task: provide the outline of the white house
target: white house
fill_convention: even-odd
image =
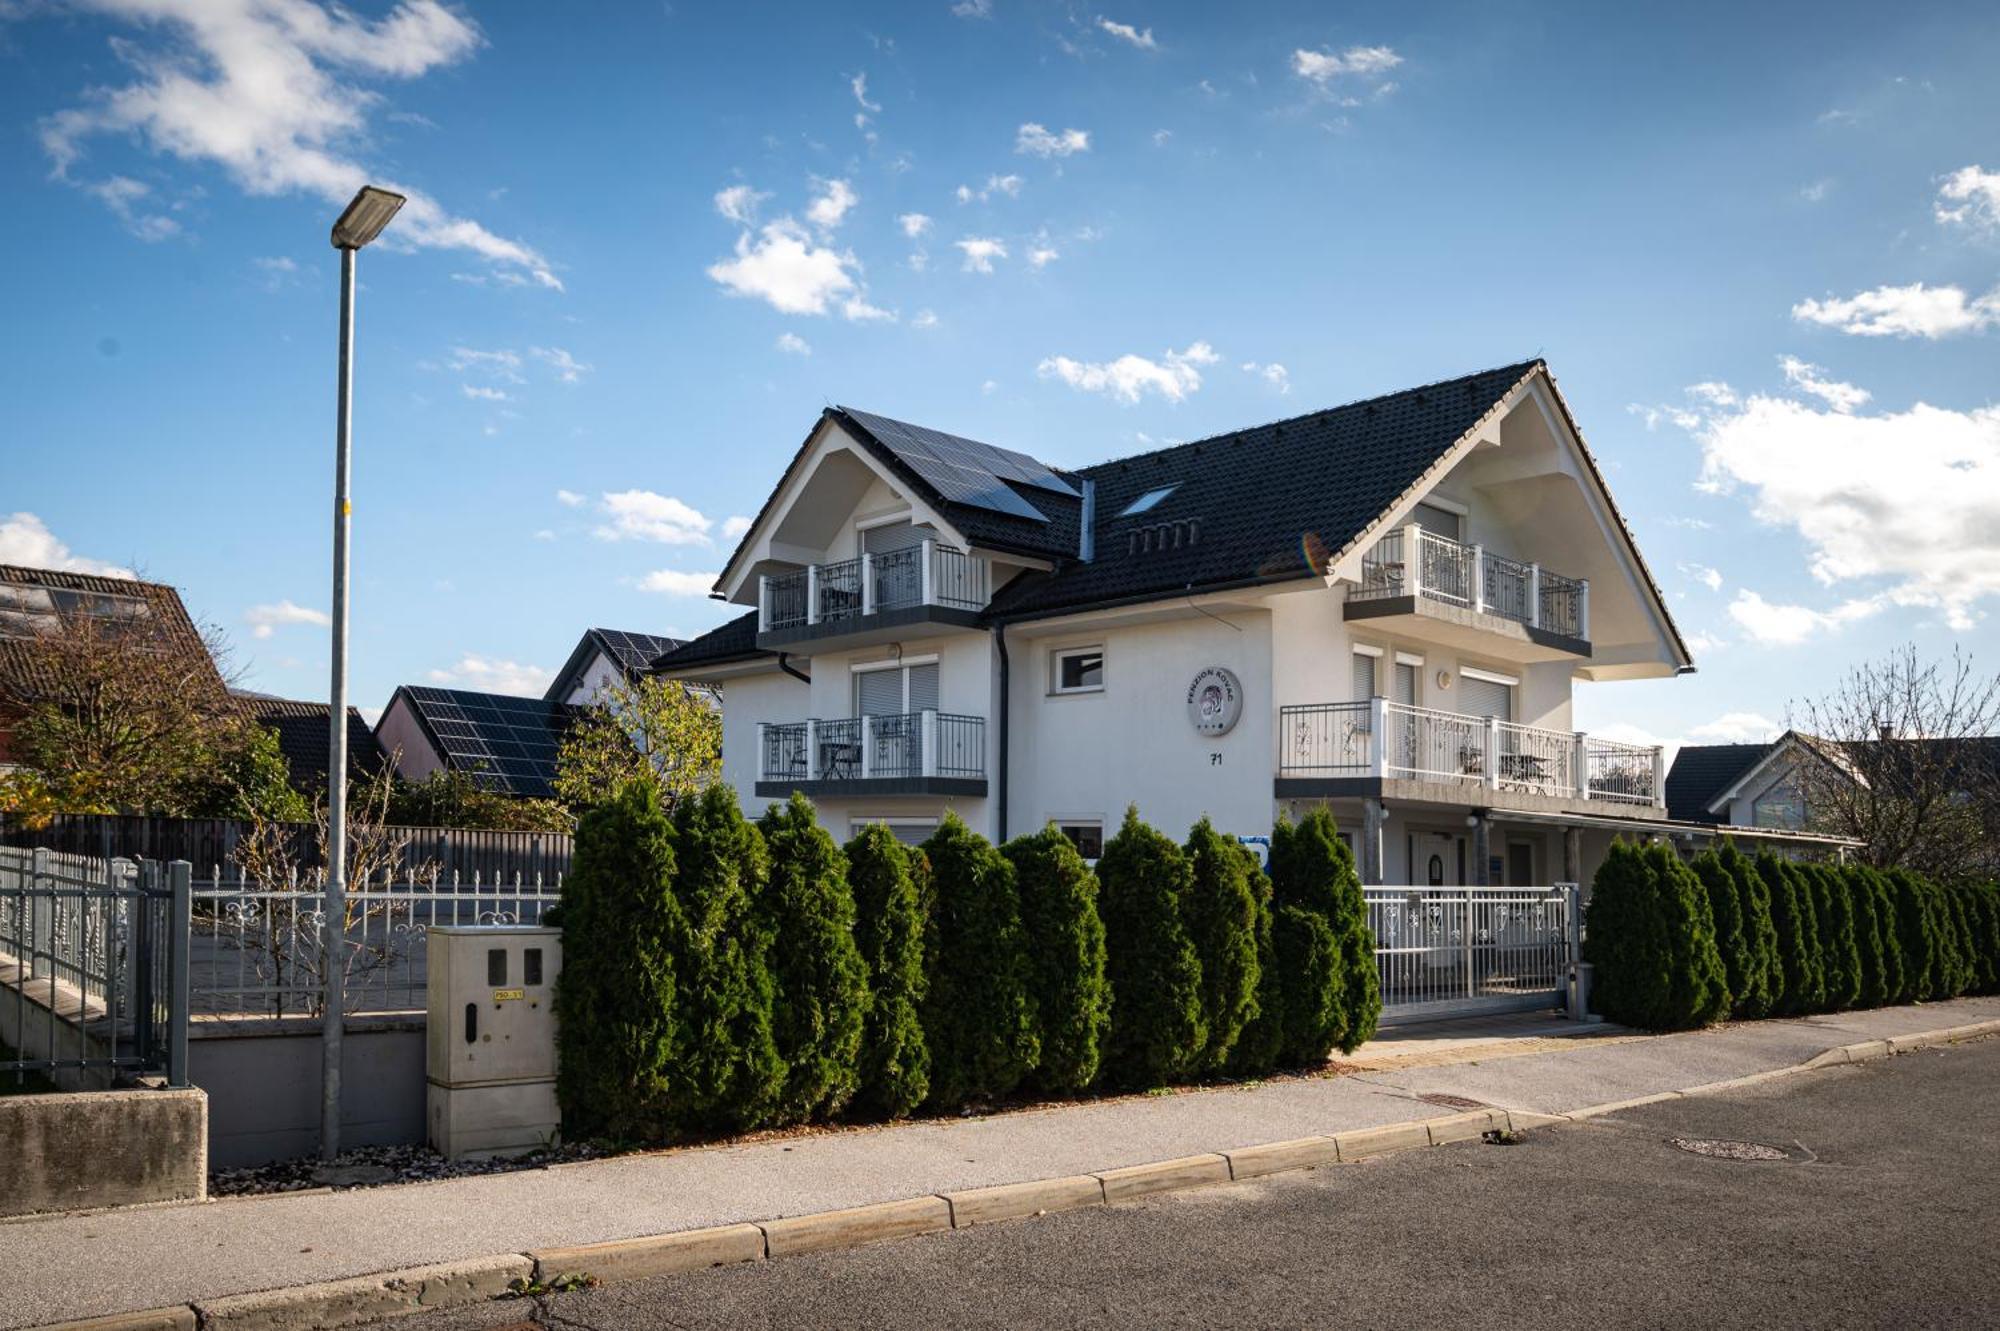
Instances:
[[[659,658],[660,672],[724,688],[724,774],[753,809],[801,790],[837,837],[876,819],[920,840],[948,807],[996,841],[1056,821],[1091,855],[1128,805],[1176,837],[1204,814],[1231,834],[1264,836],[1278,816],[1328,804],[1372,883],[1535,883],[1587,877],[1617,832],[1715,836],[1717,827],[1668,821],[1660,751],[1578,733],[1571,722],[1574,685],[1672,676],[1693,669],[1691,657],[1545,364],[1535,360],[1067,472],[1023,454],[851,409],[826,409],[719,577],[715,595],[746,607],[743,615]]]

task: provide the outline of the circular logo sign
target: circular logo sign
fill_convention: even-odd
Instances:
[[[1199,734],[1216,736],[1228,733],[1238,721],[1242,706],[1242,691],[1240,682],[1233,672],[1224,667],[1212,666],[1198,671],[1187,691],[1187,707],[1190,722]]]

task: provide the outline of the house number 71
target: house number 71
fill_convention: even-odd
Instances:
[[[1223,759],[1222,752],[1214,751],[1209,755],[1211,766],[1221,766]]]

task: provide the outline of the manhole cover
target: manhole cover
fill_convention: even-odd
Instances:
[[[1483,1102],[1465,1097],[1446,1093],[1424,1093],[1417,1097],[1421,1102],[1435,1106],[1468,1110],[1488,1108],[1489,1106]]]
[[[1714,1139],[1693,1139],[1677,1137],[1669,1140],[1674,1147],[1688,1153],[1711,1158],[1740,1161],[1782,1161],[1790,1159],[1788,1152],[1769,1146],[1751,1142]]]
[[[396,1178],[396,1171],[388,1166],[372,1164],[326,1165],[315,1170],[312,1177],[314,1182],[320,1186],[347,1187],[376,1185],[391,1182]]]

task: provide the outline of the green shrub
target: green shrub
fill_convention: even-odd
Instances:
[[[1016,838],[1001,849],[1014,868],[1039,1020],[1040,1062],[1036,1080],[1044,1089],[1062,1094],[1082,1091],[1094,1081],[1101,1065],[1102,1043],[1111,1019],[1111,987],[1106,975],[1106,936],[1098,906],[1099,886],[1095,875],[1067,836],[1051,823],[1037,834]]]
[[[923,912],[911,853],[883,823],[870,823],[844,847],[856,912],[855,940],[867,971],[871,1000],[864,1026],[856,1107],[889,1119],[908,1115],[924,1102],[929,1090],[929,1057],[920,1016],[925,988]]]
[[[1972,932],[1972,943],[1974,955],[1974,992],[1988,994],[2000,991],[2000,887],[1993,884],[1965,885],[1957,890],[1964,894]]]
[[[1039,1062],[1038,1020],[1012,864],[995,848],[950,812],[923,848],[930,865],[931,898],[926,941],[927,991],[923,1010],[925,1035],[931,1058],[931,1104],[953,1107],[975,1098],[995,1098],[1011,1093]]]
[[[1742,992],[1737,990],[1732,976],[1731,989],[1738,1017],[1759,1018],[1769,1014],[1783,986],[1783,971],[1778,949],[1777,933],[1773,923],[1769,889],[1751,860],[1740,853],[1732,842],[1724,841],[1717,855],[1736,886],[1745,951],[1743,959]]]
[[[1191,878],[1184,914],[1201,965],[1202,1007],[1207,1034],[1201,1069],[1213,1073],[1224,1068],[1246,1025],[1255,1017],[1261,976],[1257,948],[1258,903],[1251,875],[1257,871],[1256,859],[1241,843],[1216,831],[1206,816],[1192,828],[1186,850]]]
[[[1840,865],[1830,870],[1850,904],[1859,966],[1856,1006],[1863,1008],[1879,1007],[1886,1002],[1889,990],[1875,891],[1859,865]]]
[[[1931,890],[1941,919],[1941,935],[1947,940],[1946,973],[1946,996],[1955,997],[1968,993],[1974,986],[1977,966],[1970,923],[1965,911],[1963,897],[1951,887],[1933,883]]]
[[[572,863],[561,893],[565,964],[557,977],[554,1004],[559,1018],[557,1090],[566,1132],[573,1140],[599,1136],[644,1140],[662,1131],[674,1060],[673,1035],[677,1010],[674,967],[667,944],[677,913],[670,886],[675,870],[675,833],[652,786],[634,782],[583,815],[576,832]]]
[[[1862,968],[1853,903],[1843,878],[1827,865],[1811,864],[1800,867],[1812,884],[1820,937],[1825,1008],[1830,1011],[1854,1007],[1862,987]]]
[[[1295,826],[1281,822],[1273,831],[1271,856],[1275,906],[1297,906],[1320,916],[1327,923],[1339,954],[1332,981],[1338,991],[1331,999],[1336,1025],[1335,1046],[1349,1053],[1374,1035],[1382,1004],[1372,935],[1367,928],[1365,901],[1351,854],[1330,812],[1319,806]],[[1299,995],[1299,1011],[1316,1010],[1317,1000],[1310,995]]]
[[[772,1029],[777,1051],[788,1070],[776,1110],[779,1121],[796,1122],[841,1111],[858,1087],[860,1050],[869,998],[866,970],[854,938],[855,910],[844,854],[820,824],[811,802],[795,792],[785,804],[769,807],[758,824],[768,852],[768,875],[758,903],[761,922],[771,945],[769,961],[774,990]]]
[[[1276,1069],[1282,1056],[1284,1036],[1284,972],[1275,955],[1272,882],[1253,858],[1248,873],[1255,911],[1253,929],[1259,972],[1255,1013],[1238,1036],[1226,1070],[1238,1078],[1259,1078]]]
[[[1107,972],[1112,991],[1112,1018],[1103,1061],[1105,1077],[1116,1085],[1145,1089],[1178,1081],[1199,1068],[1207,1036],[1202,1007],[1202,974],[1198,955],[1182,915],[1191,880],[1190,866],[1178,845],[1141,821],[1133,806],[1099,859],[1100,909],[1106,930]]]
[[[1948,964],[1942,955],[1942,942],[1938,936],[1939,914],[1932,906],[1930,885],[1906,870],[1894,869],[1886,875],[1894,897],[1897,932],[1905,970],[1903,1002],[1919,1002],[1947,996],[1946,989]]]
[[[1594,966],[1593,1005],[1609,1019],[1649,1030],[1678,1030],[1708,1025],[1727,1013],[1730,1003],[1725,966],[1715,944],[1713,920],[1701,881],[1666,845],[1635,846],[1617,841],[1595,877],[1587,917],[1585,956]]]
[[[1770,893],[1772,919],[1777,936],[1783,983],[1772,1009],[1776,1015],[1796,1015],[1820,1011],[1824,1002],[1824,984],[1816,916],[1809,888],[1800,878],[1795,866],[1767,851],[1759,854],[1755,867]]]
[[[702,1132],[740,1131],[768,1123],[778,1106],[787,1073],[773,1035],[774,985],[768,967],[769,941],[755,911],[767,873],[762,836],[742,816],[733,788],[718,783],[679,803],[675,811],[678,913],[670,940],[681,1002],[675,1050],[673,1118],[678,1128]]]
[[[1909,988],[1898,920],[1896,891],[1888,877],[1870,866],[1856,864],[1850,869],[1869,898],[1874,917],[1882,972],[1882,1003],[1886,1005],[1909,1002]]]
[[[1768,1006],[1764,957],[1754,949],[1755,926],[1746,919],[1745,896],[1732,865],[1723,858],[1723,851],[1735,852],[1725,843],[1721,850],[1713,848],[1701,852],[1690,864],[1706,895],[1715,927],[1717,949],[1723,960],[1727,985],[1733,997],[1733,1014],[1744,1017],[1757,1016]]]
[[[1273,951],[1281,977],[1282,1036],[1279,1047],[1280,1065],[1315,1069],[1325,1063],[1350,1027],[1343,1004],[1345,990],[1340,973],[1342,958],[1338,939],[1324,917],[1297,905],[1280,906],[1273,921]]]

